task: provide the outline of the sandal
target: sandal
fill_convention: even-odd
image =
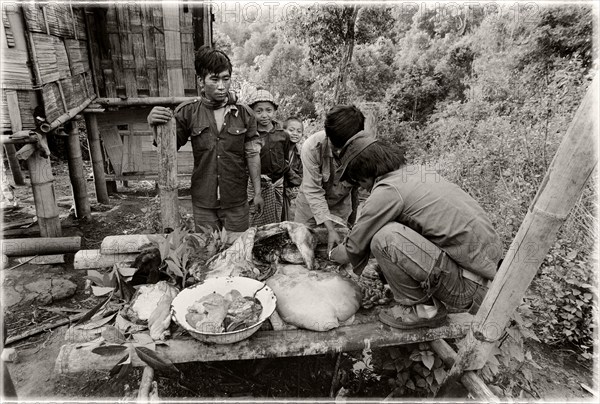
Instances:
[[[436,315],[431,318],[423,318],[418,316],[416,305],[411,306],[397,305],[389,309],[383,310],[379,313],[380,321],[392,327],[400,329],[413,329],[425,327],[432,328],[441,325],[447,318],[448,312],[444,304],[435,303],[438,309]]]

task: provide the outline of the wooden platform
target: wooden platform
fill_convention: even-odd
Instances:
[[[372,348],[401,345],[447,338],[460,338],[465,336],[472,323],[473,316],[467,313],[450,314],[448,324],[435,328],[425,328],[407,331],[395,329],[375,321],[344,326],[327,332],[317,332],[298,329],[279,331],[259,331],[250,338],[231,345],[210,345],[197,341],[191,337],[183,339],[167,340],[165,345],[156,345],[156,351],[174,363],[240,360],[313,355],[360,350],[366,347]],[[90,370],[109,370],[124,356],[124,352],[111,356],[101,356],[91,352],[96,346],[89,343],[75,343],[62,346],[56,361],[55,369],[59,374],[74,373]],[[133,366],[146,366],[135,354],[134,348],[136,344],[127,343]]]

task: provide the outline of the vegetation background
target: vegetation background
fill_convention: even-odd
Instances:
[[[336,103],[352,103],[376,116],[378,137],[403,147],[410,162],[434,164],[443,176],[461,186],[483,206],[508,249],[587,88],[597,70],[597,11],[591,3],[570,4],[512,3],[400,3],[335,6],[330,3],[303,7],[297,3],[263,6],[252,3],[215,7],[215,46],[230,55],[234,64],[234,79],[242,97],[248,86],[264,86],[280,99],[279,119],[298,114],[305,120],[305,137],[320,129],[325,111]],[[595,320],[596,306],[597,175],[593,177],[567,220],[518,311],[520,333],[556,348],[570,350],[584,363],[591,363],[597,327]],[[412,349],[413,358],[428,356],[426,347]],[[524,359],[519,349],[507,349],[509,358]],[[486,375],[492,380],[497,373],[493,363]],[[399,381],[399,387],[407,387],[407,380]]]

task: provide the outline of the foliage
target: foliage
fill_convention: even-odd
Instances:
[[[595,293],[597,281],[590,272],[585,269],[589,264],[584,261],[579,249],[565,246],[561,239],[548,254],[538,277],[534,282],[534,287],[544,299],[533,299],[529,304],[529,308],[538,319],[534,325],[534,329],[544,342],[553,345],[569,345],[575,347],[580,351],[583,358],[592,359],[594,336],[597,325],[594,321],[594,301],[598,299]]]
[[[191,233],[186,229],[180,227],[165,236],[159,235],[153,235],[149,237],[152,242],[156,243],[159,250],[161,259],[164,265],[162,270],[171,278],[172,282],[181,286],[184,289],[189,281],[193,281],[192,274],[188,272],[193,263],[198,263],[202,264],[219,252],[225,247],[225,243],[227,239],[227,234],[225,228],[221,232],[207,228],[202,227],[200,233]]]
[[[507,13],[493,7],[484,12],[479,6],[423,8],[406,3],[402,7],[361,5],[356,21],[352,59],[347,78],[345,100],[360,106],[368,102],[375,111],[379,136],[404,148],[409,162],[433,164],[449,180],[459,185],[481,204],[508,248],[524,218],[554,155],[597,68],[594,56],[597,50],[592,31],[597,18],[590,5],[544,5],[520,18],[511,7]],[[233,23],[224,31],[239,49],[236,68],[244,80],[263,83],[280,95],[284,114],[298,113],[307,118],[307,136],[321,129],[324,113],[333,102],[341,64],[351,42],[347,32],[350,7],[317,6],[297,7],[287,14],[285,21],[252,23],[233,29]],[[532,289],[540,297],[530,309],[544,314],[548,329],[537,329],[545,342],[580,346],[578,352],[588,353],[592,302],[585,300],[584,284],[594,284],[590,273],[594,263],[589,259],[595,239],[597,185],[592,179],[559,235],[561,242],[552,251],[553,260],[545,261]],[[271,31],[279,33],[276,42],[257,49],[258,39]],[[577,258],[569,260],[567,254],[577,245]],[[574,289],[566,280],[577,284]]]
[[[379,364],[381,373],[388,377],[388,383],[393,389],[393,395],[397,397],[407,396],[414,397],[433,397],[446,376],[447,372],[441,359],[431,349],[428,343],[421,343],[389,348],[388,350],[389,356],[383,358],[382,362]]]

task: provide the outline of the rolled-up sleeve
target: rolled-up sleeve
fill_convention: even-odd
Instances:
[[[326,193],[322,183],[322,164],[319,147],[312,142],[310,137],[302,146],[301,156],[303,167],[303,174],[301,187],[304,194],[309,205],[317,225],[319,225],[330,219],[330,213],[326,198]]]
[[[404,203],[403,199],[396,188],[387,184],[382,184],[375,187],[371,194],[364,204],[360,216],[345,240],[346,251],[353,267],[358,268],[362,266],[368,261],[370,254],[370,245],[371,241],[375,235],[382,227],[391,222],[396,220],[402,212],[404,207]]]

